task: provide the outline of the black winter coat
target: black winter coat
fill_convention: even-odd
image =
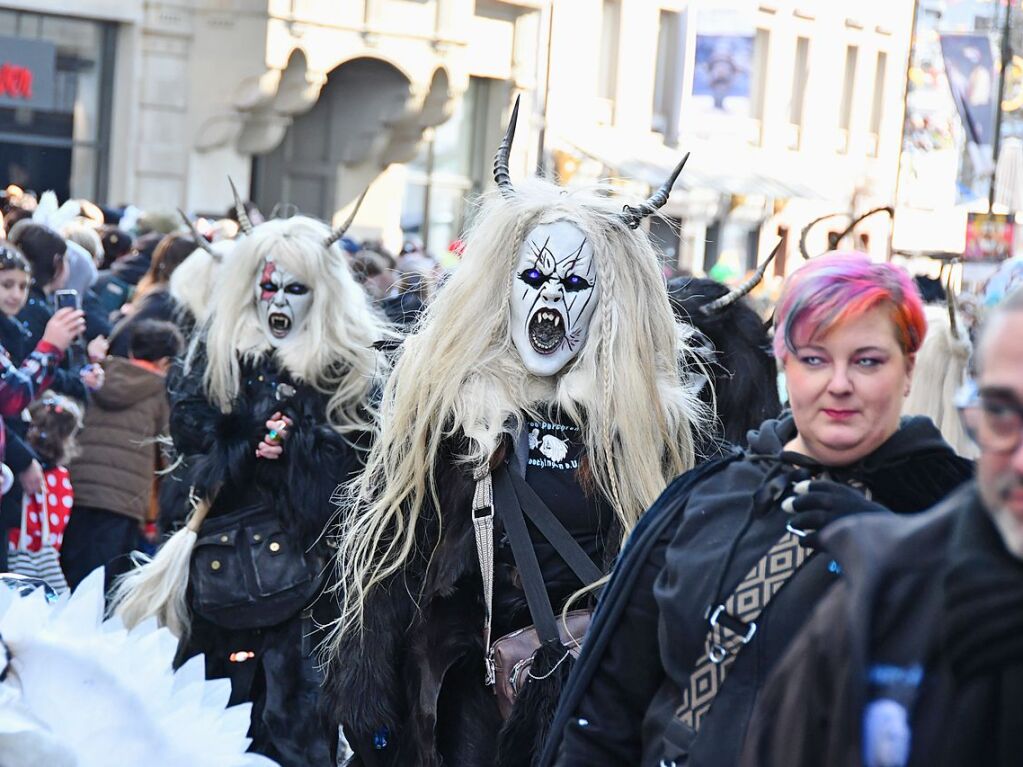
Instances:
[[[793,461],[813,470],[812,461],[782,451],[796,431],[790,415],[779,421],[768,421],[749,437],[749,448],[743,453],[704,466],[676,481],[652,508],[632,536],[602,601],[576,670],[563,697],[552,731],[563,735],[549,739],[542,764],[575,765],[659,765],[662,759],[689,767],[731,767],[736,764],[751,711],[768,672],[819,599],[838,578],[828,556],[813,555],[784,586],[758,620],[759,628],[753,641],[741,651],[686,755],[668,754],[665,738],[696,659],[702,654],[707,628],[706,613],[724,566],[722,601],[784,532],[788,517],[770,490],[794,468]],[[968,478],[972,465],[956,456],[928,419],[907,419],[893,437],[859,464],[831,474],[859,480],[873,491],[874,500],[899,513],[923,511]],[[731,557],[728,552],[748,517],[752,521]]]
[[[12,360],[16,365],[20,364],[42,338],[47,324],[53,313],[49,300],[40,289],[32,287],[27,303],[15,318],[4,318],[0,323],[0,336]],[[79,375],[81,365],[86,361],[84,350],[71,348],[58,369],[51,386],[54,391],[70,396],[83,402],[88,401],[88,392]],[[88,315],[87,318],[87,337],[88,333]]]
[[[502,723],[493,689],[484,685],[484,668],[482,583],[471,520],[474,483],[468,468],[459,465],[456,457],[466,452],[452,439],[438,459],[435,475],[444,520],[442,533],[438,541],[436,510],[427,506],[420,515],[416,553],[405,565],[400,576],[373,590],[366,601],[364,636],[349,635],[330,660],[325,691],[328,721],[340,724],[355,755],[352,766],[480,767],[530,764],[539,754],[541,741],[557,699],[551,700],[547,712],[517,704],[507,724]],[[494,574],[494,638],[532,623],[515,568],[497,565]],[[493,468],[508,460],[509,470],[525,472],[525,456],[518,458],[510,436],[491,462]],[[504,536],[499,508],[495,516],[494,545]],[[555,612],[561,610],[560,595],[550,594]]]
[[[1007,551],[972,482],[927,514],[910,519],[881,516],[855,524],[843,521],[822,533],[822,544],[843,565],[843,581],[824,599],[773,672],[754,713],[742,759],[742,767],[857,767],[865,763],[919,767],[1018,766],[1023,742],[1023,709],[1020,705],[1023,675],[1023,563]],[[962,612],[955,606],[957,590],[962,596]]]
[[[180,310],[178,304],[170,294],[166,287],[159,287],[146,294],[141,300],[133,313],[120,319],[112,329],[109,338],[109,355],[128,358],[132,329],[142,320],[156,320],[177,323]],[[191,331],[193,323],[189,323],[187,330]],[[187,329],[179,326],[183,332]]]
[[[208,519],[255,504],[275,510],[285,530],[297,536],[306,551],[320,546],[328,556],[322,533],[335,510],[330,498],[335,488],[361,469],[365,438],[344,438],[326,424],[326,396],[292,379],[268,357],[259,365],[242,364],[242,386],[228,414],[206,400],[202,379],[205,362],[201,352],[187,376],[178,367],[167,380],[172,406],[169,426],[176,451],[186,460],[187,478],[176,486],[184,488],[179,501],[186,502],[188,485],[201,497],[220,487]],[[312,656],[317,638],[311,616],[304,611],[268,629],[228,630],[213,624],[194,612],[188,641],[179,648],[177,663],[204,652],[208,677],[229,677],[232,682],[232,704],[252,700],[251,750],[268,755],[285,767],[304,767],[329,764],[329,743],[316,716],[321,678]],[[266,431],[265,423],[276,410],[282,410],[295,421],[277,461],[257,460],[254,450]],[[292,384],[298,392],[282,407],[274,395],[279,383]],[[228,656],[241,650],[255,652],[254,659],[233,663]]]

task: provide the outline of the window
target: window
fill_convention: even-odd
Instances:
[[[599,52],[600,59],[598,63],[598,97],[613,102],[616,96],[617,84],[620,20],[620,0],[603,0],[603,8],[601,30],[601,42]]]
[[[490,167],[478,159],[489,155],[487,140],[488,119],[507,99],[508,92],[504,82],[470,76],[469,86],[450,118],[435,129],[431,139],[425,142],[417,158],[409,163],[402,213],[401,227],[405,233],[418,235],[424,240],[428,250],[438,257],[446,252],[448,246],[465,228],[469,200],[482,191]]]
[[[676,12],[661,10],[660,16],[654,91],[651,125],[651,130],[664,135],[666,143],[673,144],[677,142],[681,91],[681,80],[682,49],[680,41],[680,15]]]
[[[797,41],[789,113],[789,122],[794,125],[802,127],[807,80],[809,76],[809,39],[805,37],[798,37]]]
[[[751,91],[752,95],[751,112],[751,117],[756,120],[762,122],[764,117],[769,46],[770,32],[765,29],[757,29],[754,48],[754,62],[752,76],[753,80]]]
[[[853,99],[855,87],[855,80],[858,56],[858,47],[850,44],[846,49],[845,65],[839,125],[840,129],[847,132],[850,130],[851,123]]]
[[[53,110],[0,108],[0,187],[12,182],[39,191],[53,189],[61,200],[73,196],[97,200],[106,199],[110,141],[117,24],[0,9],[0,35],[47,41],[56,45],[55,102]]]
[[[877,55],[870,122],[870,131],[874,138],[874,154],[877,154],[881,125],[882,121],[886,79],[887,61],[887,53],[880,50]]]

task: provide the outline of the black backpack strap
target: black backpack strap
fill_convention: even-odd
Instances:
[[[511,472],[503,465],[493,472],[494,506],[503,521],[522,583],[530,613],[539,638],[544,643],[559,639],[555,617],[532,542],[527,529],[524,515],[511,480]]]
[[[760,616],[775,596],[799,569],[809,556],[810,551],[799,544],[800,537],[789,530],[758,560],[731,594],[722,602],[710,606],[707,614],[708,629],[704,644],[704,652],[696,662],[675,717],[694,731],[699,730],[704,715],[709,711],[737,656],[756,634]]]
[[[518,501],[525,515],[557,552],[584,586],[590,586],[605,575],[601,570],[524,479],[513,473],[509,472]]]

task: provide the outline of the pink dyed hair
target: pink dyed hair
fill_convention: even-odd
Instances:
[[[773,344],[775,356],[781,361],[796,348],[795,333],[807,338],[822,337],[838,324],[861,316],[875,307],[885,304],[889,306],[898,341],[904,354],[913,354],[919,349],[927,328],[921,298],[915,284],[906,271],[892,264],[872,262],[866,254],[858,252],[834,252],[814,258],[791,275],[787,280],[776,308],[776,329]]]

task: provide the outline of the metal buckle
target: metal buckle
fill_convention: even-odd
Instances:
[[[708,649],[707,654],[710,661],[716,665],[720,664],[729,654],[728,650],[722,645],[714,642]]]
[[[711,627],[719,627],[718,618],[721,613],[725,611],[725,605],[720,603],[713,612],[709,620]],[[741,640],[742,644],[748,644],[756,633],[757,629],[757,622],[751,622],[748,626],[748,630]],[[738,635],[728,627],[724,626],[721,628],[726,628],[731,633]]]

